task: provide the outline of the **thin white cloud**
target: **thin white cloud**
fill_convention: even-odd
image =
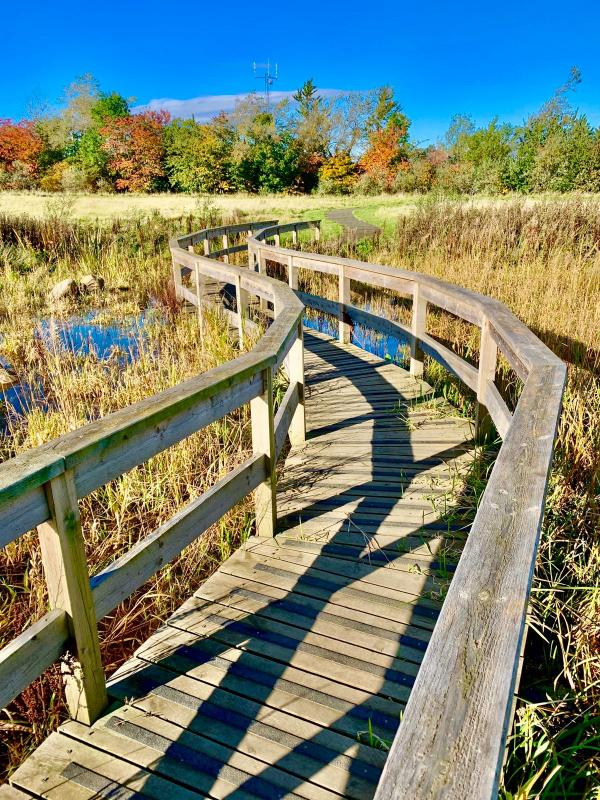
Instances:
[[[237,102],[248,97],[248,93],[239,94],[209,95],[186,99],[166,98],[151,99],[148,103],[136,106],[131,110],[135,113],[142,113],[146,111],[155,111],[163,109],[169,112],[173,118],[189,118],[193,117],[201,123],[209,120],[221,112],[229,113],[233,111]],[[284,99],[291,98],[295,91],[271,91],[270,95],[272,103],[277,103]],[[334,97],[347,93],[343,89],[318,89],[319,95],[325,97]]]

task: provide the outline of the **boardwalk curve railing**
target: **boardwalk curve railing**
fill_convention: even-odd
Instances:
[[[51,610],[0,651],[0,705],[2,709],[69,648],[77,654],[65,666],[66,697],[72,718],[90,724],[108,704],[96,624],[249,493],[255,492],[257,532],[273,536],[275,523],[275,477],[276,445],[280,449],[287,434],[294,443],[304,439],[304,405],[302,327],[303,305],[285,284],[240,267],[217,263],[208,255],[195,255],[185,249],[199,243],[249,230],[249,225],[203,231],[170,242],[176,269],[193,269],[196,275],[234,283],[240,304],[252,295],[275,305],[275,319],[252,350],[225,364],[6,461],[0,467],[0,548],[37,526]],[[90,580],[85,554],[77,500],[246,403],[251,407],[253,455]],[[286,359],[290,385],[275,416],[273,398],[273,377]],[[254,223],[250,229],[264,227],[265,223]],[[176,287],[181,297],[184,287],[180,283]]]
[[[352,321],[410,342],[412,375],[423,374],[423,352],[435,358],[477,394],[476,434],[485,433],[490,417],[503,440],[474,521],[382,774],[375,800],[489,799],[496,796],[513,706],[528,601],[544,509],[545,496],[567,367],[502,303],[423,273],[279,247],[286,226],[274,226],[258,232],[248,243],[250,266],[264,273],[268,261],[286,266],[290,286],[297,291],[299,268],[330,274],[338,279],[339,297],[337,302],[295,291],[305,305],[338,318],[340,341],[348,341]],[[427,333],[427,310],[432,305],[477,326],[481,333],[478,369]],[[350,304],[351,281],[391,290],[412,299],[411,327],[382,318]],[[498,353],[502,354],[524,384],[514,414],[510,412],[495,383]]]
[[[379,784],[376,798],[491,798],[496,790],[509,723],[554,439],[565,378],[565,366],[501,303],[420,273],[281,247],[283,237],[297,243],[300,230],[309,229],[318,237],[318,222],[282,224],[263,222],[207,229],[171,241],[175,293],[203,311],[206,282],[228,283],[235,288],[235,311],[226,310],[244,342],[252,296],[273,320],[252,350],[221,366],[0,464],[0,543],[2,547],[37,526],[51,611],[0,651],[0,708],[9,702],[69,648],[76,653],[66,664],[65,680],[70,714],[88,724],[100,715],[107,701],[96,623],[244,497],[254,490],[258,535],[273,536],[276,522],[275,464],[287,435],[293,444],[304,441],[304,393],[302,323],[304,305],[337,317],[340,341],[348,341],[354,321],[410,342],[412,375],[421,376],[425,352],[456,374],[478,396],[477,430],[483,433],[491,418],[503,441]],[[90,581],[85,556],[77,500],[247,402],[251,405],[253,455]],[[427,333],[427,307],[441,308],[481,328],[479,367],[472,366]],[[350,304],[351,281],[392,290],[412,300],[412,323],[408,328]],[[502,353],[523,382],[523,391],[512,415],[494,383],[498,353]],[[338,302],[301,292],[297,289],[299,268],[334,275],[340,285]],[[290,385],[275,414],[272,378],[285,360]],[[289,286],[266,275],[267,261],[286,266]],[[248,249],[249,268],[228,264],[229,256]],[[245,244],[236,240],[247,232]]]

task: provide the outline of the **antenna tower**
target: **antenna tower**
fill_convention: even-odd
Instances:
[[[267,114],[271,112],[270,92],[270,88],[278,78],[278,65],[274,64],[274,73],[271,72],[271,65],[269,60],[267,63],[253,63],[253,70],[255,79],[263,81],[264,86],[265,108]]]

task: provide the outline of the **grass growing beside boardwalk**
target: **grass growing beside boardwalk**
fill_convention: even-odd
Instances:
[[[0,220],[0,271],[3,289],[0,298],[0,326],[4,337],[0,351],[24,383],[35,387],[49,407],[8,415],[9,432],[0,438],[0,461],[85,424],[93,416],[99,418],[237,356],[222,319],[208,314],[203,345],[199,342],[196,316],[180,313],[173,295],[166,241],[174,231],[202,227],[207,220],[185,218],[175,222],[153,217],[145,225],[116,223],[107,228],[49,220],[44,222]],[[247,409],[242,409],[181,442],[91,494],[80,503],[89,573],[97,573],[247,457],[251,447]],[[251,503],[247,500],[227,514],[208,532],[100,623],[102,656],[106,673],[112,672],[239,544],[252,523]],[[116,351],[107,359],[67,352],[53,339],[46,341],[35,334],[37,321],[49,313],[46,292],[60,278],[94,271],[106,278],[108,290],[104,296],[64,308],[63,315],[80,314],[95,305],[106,319],[122,319],[149,306],[155,309],[153,319],[135,339],[136,359],[127,364],[123,353]],[[59,667],[55,665],[25,691],[0,717],[0,770],[3,778],[66,717]],[[36,532],[21,537],[0,551],[0,646],[4,645],[45,612],[47,599]],[[116,287],[126,282],[130,288],[126,293]]]
[[[568,364],[569,373],[548,496],[547,507],[530,608],[529,629],[515,722],[509,742],[502,795],[507,800],[575,798],[598,798],[600,790],[600,202],[596,199],[575,198],[554,202],[513,201],[492,207],[427,202],[410,215],[399,216],[394,232],[371,243],[324,242],[321,246],[329,252],[425,272],[501,300]],[[478,331],[445,313],[430,314],[429,329],[473,361],[478,351]],[[510,402],[518,397],[520,382],[501,359],[498,377]],[[390,313],[402,318],[403,308],[388,306]]]

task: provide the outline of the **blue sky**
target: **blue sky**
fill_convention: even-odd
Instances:
[[[116,90],[145,106],[155,100],[178,101],[203,98],[194,104],[170,105],[171,109],[226,110],[235,97],[259,87],[251,68],[253,60],[279,63],[278,91],[292,91],[309,76],[323,89],[358,90],[389,83],[413,123],[411,132],[415,141],[433,141],[442,136],[453,113],[467,113],[482,123],[495,116],[517,123],[536,110],[576,64],[584,78],[573,98],[574,104],[600,126],[600,3],[534,1],[394,3],[342,2],[263,3],[221,2],[168,3],[156,0],[106,0],[88,3],[65,0],[7,1],[3,10],[0,37],[0,117],[23,117],[32,103],[59,98],[61,89],[77,76],[90,71],[107,91]]]

